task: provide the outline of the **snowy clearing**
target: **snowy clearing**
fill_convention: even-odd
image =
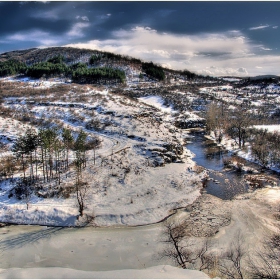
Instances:
[[[145,97],[137,98],[141,101],[147,104],[155,107],[163,112],[169,113],[173,113],[177,111],[175,111],[170,107],[168,107],[164,106],[164,100],[159,96],[149,96]]]
[[[269,132],[280,132],[280,125],[255,125],[254,128],[259,129],[267,130]]]

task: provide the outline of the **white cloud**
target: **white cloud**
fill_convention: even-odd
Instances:
[[[243,67],[237,68],[224,68],[212,66],[211,67],[197,71],[197,73],[204,75],[217,76],[247,76],[248,74],[247,70]]]
[[[89,21],[88,17],[86,16],[78,16],[80,15],[76,16],[76,19],[80,19],[84,21]]]
[[[149,27],[136,26],[136,27],[131,29],[132,31],[141,32],[145,32],[147,33],[152,32],[156,32],[156,30],[152,29]],[[127,33],[127,31],[122,31],[125,33]]]
[[[112,14],[110,13],[106,14],[104,14],[99,16],[100,19],[102,20],[106,20],[111,17]]]
[[[87,16],[82,16],[82,18],[81,16],[82,20],[86,21],[90,21],[89,20]]]
[[[79,23],[75,23],[72,27],[71,29],[67,34],[68,36],[73,37],[82,37],[84,36],[83,31],[83,29],[89,27],[90,25],[89,23],[85,22],[77,22]]]
[[[34,41],[46,46],[55,45],[59,44],[62,40],[60,40],[60,38],[56,36],[49,36],[51,35],[47,32],[42,31],[38,30],[33,30],[29,32],[24,32],[16,33],[12,35],[6,37],[6,40],[17,41],[24,41],[22,42],[30,41]]]
[[[98,40],[92,40],[85,43],[66,45],[75,47],[97,49],[127,55],[145,60],[154,62],[175,69],[186,69],[206,74],[219,76],[224,75],[233,75],[242,76],[260,74],[260,70],[267,73],[279,72],[280,56],[255,55],[253,50],[258,51],[262,46],[253,45],[241,32],[236,30],[223,33],[208,33],[196,35],[177,35],[165,33],[160,33],[148,27],[137,26],[131,30],[121,30],[113,33],[112,39]],[[257,65],[265,65],[262,69],[256,68]]]
[[[170,69],[171,68],[172,68],[170,64],[169,63],[165,63],[161,65],[162,67]]]
[[[268,28],[270,25],[259,25],[261,26],[253,27],[249,28],[249,30],[256,30]]]
[[[274,26],[271,28],[276,29],[278,28],[278,26]]]
[[[264,47],[261,47],[262,50],[268,51],[272,50],[272,49]]]

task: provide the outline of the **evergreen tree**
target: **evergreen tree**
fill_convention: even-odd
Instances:
[[[76,161],[84,167],[86,166],[86,142],[87,134],[82,130],[81,129],[76,140],[74,144],[74,148],[76,157]]]
[[[69,166],[69,151],[73,146],[74,140],[70,129],[63,128],[62,135],[63,142],[66,150],[66,168],[70,167]]]

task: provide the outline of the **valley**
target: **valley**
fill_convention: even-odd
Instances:
[[[189,251],[183,264],[175,261],[176,266],[191,269],[198,273],[195,277],[215,277],[234,278],[241,275],[232,268],[232,261],[225,253],[232,249],[235,241],[242,241],[242,268],[243,274],[247,277],[255,276],[249,268],[250,256],[256,255],[256,243],[261,247],[263,240],[269,240],[270,236],[279,236],[279,208],[280,196],[279,171],[279,132],[280,84],[279,79],[212,78],[156,67],[151,69],[164,72],[164,80],[145,73],[139,62],[131,59],[111,60],[107,56],[98,64],[90,67],[109,66],[125,73],[125,82],[108,81],[95,83],[73,82],[71,78],[63,75],[43,76],[37,79],[22,74],[0,78],[1,115],[0,142],[1,174],[0,193],[1,248],[4,255],[0,277],[22,276],[14,273],[14,268],[37,268],[58,267],[86,271],[107,271],[148,268],[166,265],[174,265],[172,258],[160,258],[175,244],[162,240],[168,237],[165,230],[170,226],[169,234],[176,233],[178,228],[184,228],[184,239],[179,240]],[[55,48],[67,58],[69,65],[86,62],[93,54]],[[37,141],[33,149],[23,145],[30,135]],[[51,51],[37,51],[39,59],[50,58]],[[194,257],[206,241],[210,244],[204,253]],[[32,61],[27,51],[19,56],[27,61]],[[69,134],[69,144],[65,141],[66,130]],[[53,137],[47,145],[48,132]],[[55,255],[68,257],[59,260]],[[258,257],[252,257],[254,265]],[[206,142],[207,147],[207,151],[202,147]],[[204,259],[205,252],[210,258]]]

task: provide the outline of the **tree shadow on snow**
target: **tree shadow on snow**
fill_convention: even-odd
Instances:
[[[42,230],[34,232],[23,233],[15,237],[5,240],[1,240],[0,243],[0,251],[4,251],[6,250],[24,246],[24,245],[38,241],[44,238],[48,238],[52,237],[50,236],[59,232],[63,229],[66,229],[63,227],[51,227],[49,228],[45,228]]]

